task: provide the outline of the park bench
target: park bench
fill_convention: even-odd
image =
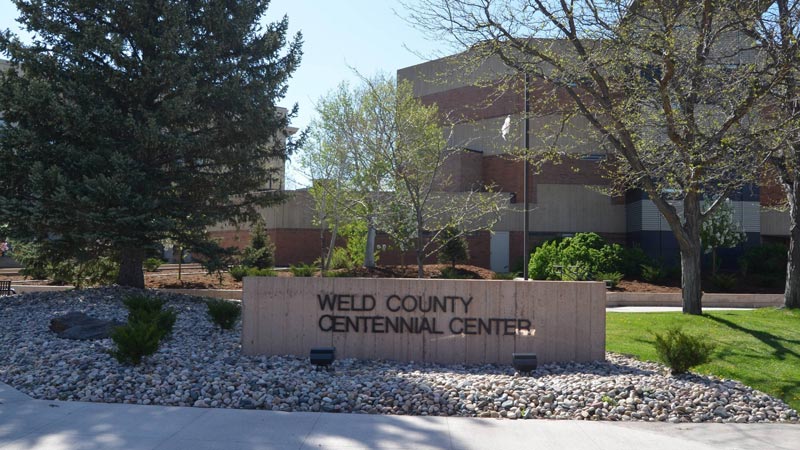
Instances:
[[[0,296],[12,295],[16,294],[15,290],[11,287],[11,281],[9,280],[7,281],[0,281]]]

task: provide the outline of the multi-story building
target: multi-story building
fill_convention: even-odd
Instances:
[[[454,128],[450,143],[465,150],[447,160],[446,171],[450,181],[444,189],[452,192],[467,191],[479,185],[493,185],[495,189],[509,194],[512,204],[490,232],[475,233],[469,237],[471,263],[498,271],[518,269],[523,260],[523,162],[507,154],[508,148],[524,146],[521,123],[524,101],[520,88],[498,93],[496,85],[484,81],[493,74],[507,74],[508,69],[498,61],[485,63],[476,73],[442,76],[453,71],[448,57],[397,70],[397,78],[412,82],[414,93],[425,103],[436,103],[442,112],[467,119]],[[571,124],[573,130],[560,138],[566,153],[571,153],[570,158],[533,165],[528,175],[529,223],[531,247],[551,238],[569,236],[579,232],[596,232],[611,242],[640,247],[651,256],[668,264],[677,264],[678,246],[668,224],[645,193],[639,190],[631,190],[621,195],[606,195],[610,182],[603,164],[613,164],[605,147],[588,132],[580,130],[589,126],[579,122]],[[277,246],[276,263],[281,264],[312,261],[319,256],[327,238],[312,221],[312,200],[306,191],[295,191],[290,202],[264,211],[267,226]],[[767,241],[788,241],[788,216],[776,208],[784,197],[777,186],[751,186],[731,196],[735,219],[748,239],[740,248],[720,251],[723,261],[731,265],[743,248]],[[531,148],[545,144],[537,130],[551,125],[554,118],[545,113],[531,117],[530,136]],[[229,244],[243,246],[247,244],[247,230],[219,229],[218,233]],[[401,257],[396,251],[384,251],[379,262],[389,264],[400,263]],[[512,125],[504,138],[500,132],[508,117]],[[391,244],[379,232],[378,244]],[[529,87],[529,92],[544,92],[535,85]],[[404,262],[412,262],[413,256],[408,254]],[[531,98],[535,110],[538,98]]]

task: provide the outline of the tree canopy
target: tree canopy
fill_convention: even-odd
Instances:
[[[205,228],[217,222],[255,220],[257,207],[277,202],[280,197],[263,189],[276,174],[273,162],[281,162],[293,149],[283,145],[288,122],[297,109],[284,113],[276,104],[285,95],[288,80],[300,62],[302,35],[287,39],[288,19],[261,25],[269,3],[265,0],[219,1],[71,0],[16,0],[20,23],[35,35],[28,45],[7,30],[0,35],[0,52],[9,58],[14,68],[0,74],[0,112],[5,122],[0,127],[0,222],[9,224],[9,234],[18,239],[34,241],[59,254],[92,257],[109,254],[121,262],[119,284],[143,286],[141,263],[147,248],[168,237],[190,245],[209,243]]]
[[[319,216],[332,225],[356,218],[370,221],[376,229],[387,233],[400,250],[413,248],[416,254],[419,277],[423,276],[423,262],[426,257],[437,254],[441,246],[470,232],[489,229],[499,220],[501,210],[507,200],[487,186],[476,186],[471,192],[447,192],[450,179],[443,169],[446,161],[464,150],[450,144],[451,127],[435,105],[425,105],[413,95],[411,83],[384,76],[375,76],[352,88],[346,83],[319,101],[318,111],[322,120],[317,121],[303,161],[312,175],[335,178],[316,182],[311,194],[315,196]],[[452,230],[447,239],[441,238],[445,229]]]
[[[464,52],[453,58],[453,73],[467,74],[478,82],[490,82],[504,90],[519,88],[522,74],[528,74],[537,103],[530,116],[549,119],[536,129],[544,141],[560,144],[529,153],[538,157],[554,148],[564,152],[562,136],[572,133],[574,142],[595,144],[598,150],[609,154],[607,166],[618,189],[641,188],[664,216],[680,247],[684,313],[701,314],[700,264],[702,251],[700,236],[701,225],[731,193],[755,181],[766,157],[754,144],[764,131],[764,122],[756,119],[764,98],[785,74],[785,69],[759,56],[759,43],[748,37],[757,27],[766,6],[759,1],[621,1],[424,0],[408,19],[437,38],[448,40]],[[500,60],[508,69],[491,75],[495,80],[479,80],[488,62]],[[715,199],[704,209],[703,198]]]

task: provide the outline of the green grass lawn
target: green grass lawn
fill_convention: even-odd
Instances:
[[[694,372],[737,380],[747,385],[782,399],[800,412],[800,310],[789,310],[765,308],[751,311],[715,311],[699,316],[684,315],[680,313],[607,313],[607,351],[631,355],[639,359],[657,361],[657,356],[653,344],[653,332],[662,333],[670,327],[677,326],[687,333],[705,336],[716,346],[710,363],[690,369]]]

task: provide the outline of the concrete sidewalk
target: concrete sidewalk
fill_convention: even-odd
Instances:
[[[522,421],[444,417],[422,417],[316,413],[289,413],[246,410],[184,408],[33,400],[0,382],[0,449],[189,449],[193,450],[228,449],[488,449],[516,448],[535,449],[653,449],[678,448],[682,450],[721,449],[797,449],[800,442],[800,425],[737,425],[731,424],[675,425],[659,423],[637,423],[533,420]]]

